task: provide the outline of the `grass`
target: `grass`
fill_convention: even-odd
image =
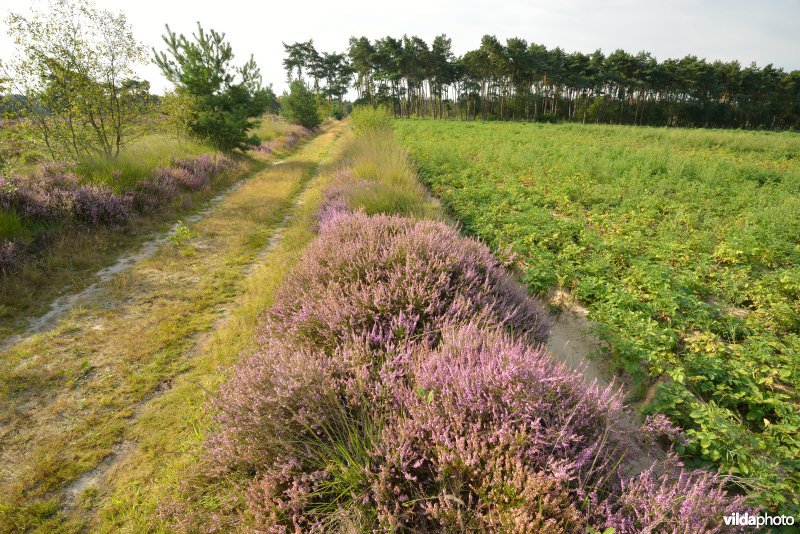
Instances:
[[[0,212],[0,239],[11,237],[40,249],[40,253],[28,258],[12,277],[0,277],[0,339],[18,332],[26,327],[24,319],[43,314],[52,299],[66,292],[79,292],[94,281],[97,270],[111,263],[121,254],[156,234],[164,231],[178,218],[189,216],[212,197],[241,178],[241,174],[228,174],[216,180],[211,191],[201,191],[189,195],[189,202],[176,205],[165,211],[154,215],[138,216],[123,228],[96,227],[90,228],[49,225],[23,220],[5,212]],[[173,157],[183,158],[209,152],[211,147],[189,140],[179,140],[159,134],[150,134],[129,145],[116,161],[97,161],[80,164],[76,169],[86,181],[105,182],[114,189],[123,190],[151,174],[156,167],[169,164]],[[263,134],[283,135],[288,127],[285,123],[265,118],[258,130]],[[245,157],[242,162],[254,172],[264,165],[256,159]]]
[[[136,532],[153,532],[168,529],[157,517],[157,507],[165,497],[176,494],[184,481],[185,474],[199,461],[209,423],[205,406],[206,400],[224,378],[218,368],[230,365],[254,346],[257,320],[261,311],[271,304],[279,284],[299,258],[305,247],[315,235],[313,229],[316,219],[316,210],[329,179],[330,164],[338,158],[342,142],[336,139],[337,133],[328,134],[299,154],[313,167],[321,163],[317,178],[304,190],[278,245],[263,258],[263,262],[243,281],[243,285],[229,314],[193,357],[191,368],[175,380],[170,391],[148,404],[131,430],[131,436],[141,445],[107,477],[113,482],[97,504],[96,530],[103,532],[131,531]],[[228,492],[233,490],[229,487],[197,487],[196,505],[213,510]],[[275,174],[285,173],[285,163],[270,171]]]
[[[76,309],[53,330],[16,345],[3,356],[0,369],[1,443],[4,452],[0,485],[0,531],[34,529],[49,532],[89,528],[94,531],[157,531],[160,527],[155,512],[159,496],[171,491],[177,466],[191,463],[202,438],[200,431],[206,392],[221,378],[216,369],[237,356],[253,338],[256,312],[269,303],[273,289],[310,239],[316,184],[302,194],[304,201],[278,248],[267,253],[267,247],[279,224],[314,175],[320,162],[332,157],[343,126],[337,126],[301,147],[298,153],[279,165],[266,167],[223,201],[210,215],[187,227],[185,238],[164,244],[156,255],[121,273],[89,302]],[[113,453],[118,456],[100,487],[91,484],[79,492],[73,507],[63,493],[68,484],[99,465]]]
[[[586,306],[601,335],[612,347],[611,362],[639,386],[638,394],[647,411],[664,413],[686,428],[690,441],[683,453],[697,464],[711,464],[730,474],[760,503],[794,513],[800,508],[800,410],[800,359],[800,154],[800,137],[794,134],[568,125],[400,121],[396,127],[424,180],[468,231],[498,249],[511,245],[528,286],[537,294],[563,287]]]
[[[126,145],[116,159],[94,158],[76,164],[76,173],[88,182],[105,185],[116,192],[121,193],[133,188],[141,181],[152,176],[155,169],[161,166],[168,166],[174,157],[186,158],[208,153],[213,151],[210,145],[190,139],[181,139],[166,135],[154,133],[144,136]]]
[[[442,218],[438,203],[431,197],[419,181],[409,160],[407,151],[400,145],[391,131],[391,118],[385,110],[372,110],[368,108],[357,108],[352,119],[353,129],[358,134],[348,145],[345,154],[343,167],[332,185],[332,190],[353,209],[362,209],[368,214],[393,214],[436,219]]]
[[[296,128],[297,127],[287,122],[281,117],[270,115],[263,116],[261,123],[251,132],[256,134],[262,142],[270,141],[282,136],[284,136]]]

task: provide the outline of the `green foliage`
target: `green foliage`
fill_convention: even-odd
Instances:
[[[511,245],[530,288],[540,294],[555,286],[564,287],[586,305],[603,338],[612,345],[612,363],[641,385],[660,383],[648,410],[666,414],[686,429],[689,441],[684,452],[698,464],[714,464],[749,491],[755,502],[797,514],[800,504],[800,282],[800,138],[792,134],[642,129],[598,126],[400,121],[396,125],[424,179],[469,232],[498,248]]]
[[[179,220],[176,224],[175,231],[167,236],[169,241],[175,248],[182,248],[186,246],[191,239],[195,237],[189,228],[183,224],[183,221]]]
[[[419,182],[409,161],[407,152],[400,144],[392,131],[384,129],[369,129],[361,131],[348,146],[345,155],[349,167],[340,171],[334,179],[328,201],[332,203],[342,200],[353,210],[362,210],[368,214],[393,214],[420,217],[436,218],[437,208]]]
[[[284,94],[280,101],[282,114],[288,121],[310,129],[317,127],[321,124],[321,119],[318,106],[317,98],[312,91],[308,89],[304,82],[300,81],[293,81],[290,85],[290,93]]]
[[[391,128],[393,123],[393,118],[389,109],[383,106],[375,107],[363,105],[354,107],[351,117],[351,122],[356,133],[362,133],[368,130],[375,129],[382,129],[387,130]]]
[[[244,150],[259,143],[257,137],[247,133],[259,123],[254,119],[264,113],[270,104],[271,90],[262,88],[260,72],[252,57],[243,66],[236,68],[231,65],[233,54],[230,44],[225,41],[225,35],[212,29],[206,32],[198,22],[198,29],[191,40],[182,34],[177,36],[167,25],[163,39],[168,51],[157,53],[154,49],[156,63],[168,79],[177,86],[178,91],[192,97],[193,107],[188,126],[193,135],[209,141],[215,148],[223,151]]]
[[[5,240],[10,240],[21,237],[25,232],[22,220],[15,211],[10,211],[0,210],[0,244]]]
[[[134,79],[134,69],[144,59],[144,48],[135,39],[124,15],[98,9],[89,0],[51,0],[45,11],[34,10],[29,14],[11,13],[7,20],[9,35],[16,45],[16,55],[2,66],[8,82],[8,89],[17,95],[15,113],[25,119],[28,133],[53,157],[80,160],[90,156],[117,157],[122,146],[143,134],[146,125],[144,119],[150,107],[149,83]]]
[[[186,91],[178,90],[168,92],[159,99],[159,111],[163,119],[162,124],[165,130],[177,138],[184,138],[190,136],[192,132],[192,124],[196,121],[199,110],[199,99]]]

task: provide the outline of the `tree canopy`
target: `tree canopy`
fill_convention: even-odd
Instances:
[[[404,35],[401,39],[389,36],[374,41],[364,37],[352,37],[345,57],[325,67],[325,59],[343,55],[316,52],[312,40],[284,46],[287,54],[284,64],[290,79],[308,77],[322,94],[337,93],[344,79],[352,80],[361,102],[374,105],[388,104],[396,115],[477,119],[571,121],[626,124],[698,127],[792,129],[800,128],[800,71],[787,72],[772,65],[743,67],[739,62],[708,61],[695,56],[659,61],[648,52],[631,53],[621,50],[606,54],[599,50],[589,54],[548,47],[518,38],[509,38],[503,43],[493,36],[485,34],[478,48],[457,57],[452,50],[452,40],[441,34],[429,44],[419,37]]]
[[[163,39],[168,50],[159,52],[154,49],[155,63],[160,67],[166,78],[176,86],[178,92],[190,95],[194,100],[194,115],[188,122],[189,130],[199,138],[207,139],[217,149],[228,152],[237,149],[243,150],[258,143],[258,137],[247,133],[258,123],[257,119],[274,101],[274,95],[270,88],[263,88],[261,74],[252,56],[240,68],[232,65],[234,56],[231,46],[225,39],[225,34],[211,29],[207,33],[199,23],[197,30],[190,39],[182,34],[177,35],[167,26]]]
[[[0,66],[0,78],[4,78],[4,90],[15,94],[6,110],[25,119],[24,125],[34,139],[42,144],[54,158],[80,159],[94,156],[117,157],[122,146],[145,132],[143,117],[150,104],[149,83],[135,79],[134,68],[144,60],[144,48],[136,40],[124,15],[99,9],[87,0],[51,0],[46,10],[33,10],[29,13],[11,13],[7,19],[9,35],[16,43],[16,55]]]

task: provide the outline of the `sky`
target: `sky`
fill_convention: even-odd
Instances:
[[[192,33],[197,22],[227,34],[239,65],[253,53],[265,79],[280,94],[286,86],[282,42],[290,43],[312,39],[318,51],[345,51],[350,36],[366,36],[372,39],[387,36],[417,35],[429,42],[438,34],[444,33],[451,37],[456,55],[478,47],[483,34],[492,34],[502,41],[509,37],[518,37],[550,47],[560,46],[567,51],[591,52],[599,48],[608,53],[620,48],[630,52],[649,51],[659,60],[691,54],[710,60],[739,60],[744,66],[754,62],[761,66],[771,63],[786,70],[800,69],[800,0],[681,0],[661,1],[509,0],[459,0],[455,1],[411,0],[392,2],[357,0],[292,0],[249,2],[241,0],[192,1],[174,0],[95,0],[97,7],[125,13],[138,39],[149,47],[160,48],[165,23],[179,33]],[[45,9],[48,2],[40,0],[3,0],[0,4],[0,58],[9,57],[14,45],[7,37],[5,19],[8,11],[27,13],[34,8]],[[154,92],[160,93],[171,87],[153,64],[146,64],[139,69],[140,75],[151,82]]]

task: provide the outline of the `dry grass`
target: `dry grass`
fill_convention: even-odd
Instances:
[[[82,290],[94,281],[96,272],[122,254],[156,234],[165,231],[176,219],[188,217],[207,201],[242,177],[241,172],[233,172],[215,180],[212,191],[202,191],[187,195],[187,204],[176,205],[162,213],[137,217],[123,228],[54,228],[40,236],[42,253],[28,261],[10,277],[0,277],[0,340],[25,328],[25,319],[43,314],[52,299],[64,293],[74,293]],[[209,147],[190,140],[178,140],[153,133],[134,142],[114,162],[102,161],[84,164],[77,169],[86,180],[106,183],[119,190],[151,174],[156,167],[169,164],[172,157],[187,157],[211,151]],[[262,134],[280,138],[291,129],[291,125],[266,119],[258,129]],[[264,167],[264,160],[248,157],[242,158],[243,166],[256,173]],[[110,179],[114,172],[120,173],[116,180]]]
[[[189,454],[198,443],[197,422],[202,416],[203,388],[214,386],[216,365],[231,360],[251,335],[255,311],[268,303],[271,290],[310,237],[310,224],[300,217],[287,232],[281,247],[267,256],[264,265],[248,276],[249,266],[258,260],[280,221],[291,209],[294,201],[342,131],[339,125],[312,141],[281,165],[268,167],[227,198],[209,216],[188,227],[192,237],[180,244],[166,243],[156,255],[112,279],[91,302],[73,310],[55,329],[11,348],[0,365],[0,508],[0,532],[36,528],[46,531],[67,530],[95,517],[97,509],[103,509],[101,529],[113,530],[126,525],[138,533],[152,527],[153,498],[159,490],[167,490],[171,463],[188,460],[179,453]],[[101,488],[88,487],[77,497],[77,508],[62,512],[63,489],[117,450],[120,443],[134,443],[130,455],[119,454]],[[211,334],[221,320],[225,325]]]

